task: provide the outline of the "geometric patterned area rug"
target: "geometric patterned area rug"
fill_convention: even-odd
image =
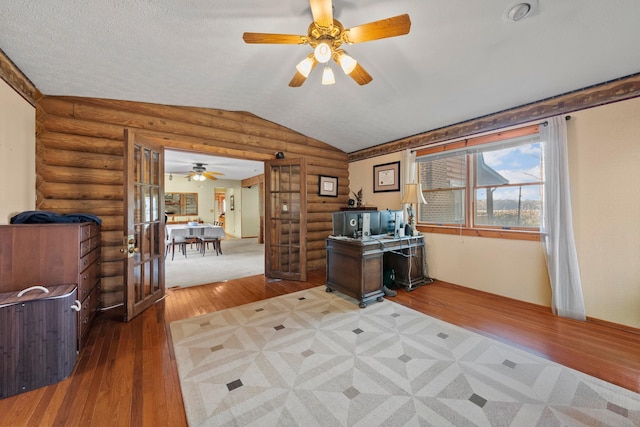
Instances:
[[[372,303],[362,310],[356,301],[337,292],[328,293],[322,286],[171,323],[171,331],[187,418],[190,426],[567,426],[640,426],[640,395],[518,349],[428,316],[388,300]]]

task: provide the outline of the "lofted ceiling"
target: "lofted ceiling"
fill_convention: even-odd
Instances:
[[[255,0],[46,0],[4,0],[0,12],[0,47],[43,94],[107,98],[248,112],[349,152],[352,152],[640,72],[640,54],[636,45],[640,37],[640,0],[533,0],[534,14],[518,22],[507,22],[502,16],[512,0],[360,0],[333,0],[334,15],[346,28],[406,13],[411,16],[411,29],[408,35],[352,45],[347,50],[374,78],[368,85],[359,86],[334,65],[336,85],[321,86],[321,70],[318,66],[300,88],[288,87],[297,63],[311,52],[310,46],[244,44],[243,32],[305,34],[312,18],[308,0],[259,1]]]

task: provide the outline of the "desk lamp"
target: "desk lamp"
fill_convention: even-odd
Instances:
[[[427,203],[423,196],[422,191],[421,184],[411,183],[405,185],[405,192],[401,202],[403,204],[408,204],[410,205],[408,209],[410,232],[408,235],[416,235],[415,218],[414,214],[413,205],[416,204],[416,205],[420,203],[427,204]]]

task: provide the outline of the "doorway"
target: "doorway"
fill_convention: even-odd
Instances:
[[[195,220],[204,223],[222,223],[227,237],[222,241],[223,259],[213,251],[205,249],[204,256],[198,252],[195,244],[188,244],[186,257],[177,250],[173,259],[171,254],[167,257],[165,270],[166,288],[178,286],[190,286],[227,280],[264,273],[264,245],[258,243],[256,238],[259,229],[260,215],[258,187],[242,188],[242,181],[263,173],[264,165],[262,161],[229,158],[191,151],[175,150],[166,148],[165,153],[165,192],[197,193],[198,205],[198,214],[186,215],[168,215],[168,223],[182,223]],[[195,181],[191,175],[193,168],[196,164],[202,164],[207,171],[216,172],[215,180]],[[231,268],[234,264],[238,268]]]

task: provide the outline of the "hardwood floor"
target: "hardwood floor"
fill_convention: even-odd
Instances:
[[[266,284],[262,275],[220,283],[167,291],[167,298],[128,323],[122,323],[122,313],[117,310],[100,313],[90,333],[88,344],[81,352],[74,373],[64,381],[23,394],[0,400],[0,426],[52,425],[69,426],[187,426],[175,362],[173,357],[167,325],[172,321],[244,304],[324,284],[324,270],[309,271],[308,282],[275,281]],[[640,335],[637,330],[627,330],[598,322],[580,322],[552,316],[549,309],[496,296],[441,282],[436,282],[409,292],[401,291],[391,300],[432,316],[491,337],[640,393]]]

